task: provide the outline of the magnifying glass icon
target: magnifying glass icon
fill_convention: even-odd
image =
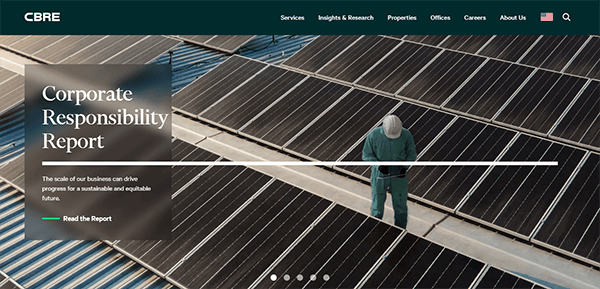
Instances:
[[[571,21],[570,16],[570,14],[568,13],[563,13],[562,15],[562,19],[566,21]]]

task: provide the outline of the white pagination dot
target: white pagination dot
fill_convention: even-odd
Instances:
[[[286,273],[283,277],[284,281],[289,281],[291,279],[289,275],[287,274]]]
[[[277,280],[277,276],[274,274],[273,273],[270,277],[271,281],[276,281]]]
[[[312,281],[316,281],[317,277],[317,276],[313,274],[313,275],[310,276],[310,280]]]
[[[299,276],[298,274],[296,278],[298,281],[302,281],[303,279],[303,275],[299,274]]]
[[[330,277],[330,276],[326,274],[323,276],[323,280],[325,281],[329,281]]]

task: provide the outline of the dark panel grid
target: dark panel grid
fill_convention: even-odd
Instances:
[[[517,36],[505,35],[497,36],[478,54],[482,55],[514,62],[518,61],[523,55],[535,42],[540,36],[538,35],[521,35]]]
[[[318,160],[326,160],[335,161],[384,117],[399,101],[394,99],[377,95],[360,90],[353,90],[341,101],[333,107],[286,147],[288,149]]]
[[[404,35],[388,35],[388,37],[392,37],[397,39],[400,40],[404,37],[406,36]]]
[[[214,35],[178,35],[179,37],[184,39],[202,44],[214,37],[216,36]]]
[[[564,68],[586,40],[589,36],[578,35],[564,36],[546,35],[530,50],[520,63],[553,70],[560,71]]]
[[[494,161],[509,143],[516,133],[508,130],[485,124],[460,118],[453,124],[419,160],[424,161]],[[457,167],[437,166],[435,167],[414,167],[410,169],[409,187],[412,194],[426,199],[449,208],[453,210],[488,168],[484,166],[477,167],[473,166]]]
[[[454,252],[408,233],[391,252],[367,281],[362,288],[412,288],[416,286],[416,288],[469,288],[485,264]]]
[[[600,258],[599,254],[591,254],[593,250],[599,246],[598,241],[599,236],[597,228],[600,228],[600,220],[597,215],[600,208],[600,182],[598,176],[600,176],[600,170],[599,168],[600,158],[598,154],[591,154],[550,214],[543,224],[538,232],[535,236],[535,239],[548,244],[570,252],[576,251],[584,257],[600,262]]]
[[[245,133],[277,145],[282,146],[286,143],[314,119],[323,112],[350,89],[349,87],[329,82],[316,78],[310,77],[284,97],[282,100],[272,107],[242,130]]]
[[[200,115],[200,117],[216,122],[236,130],[240,128],[307,76],[291,71],[285,70],[274,66],[270,66],[256,76],[250,81],[242,86],[205,112]]]
[[[134,45],[128,46],[126,50],[121,49],[121,51],[116,51],[111,57],[113,58],[108,59],[104,64],[123,64],[132,58],[139,54],[143,54],[147,50],[166,38],[162,36],[153,35],[142,39],[136,39],[140,42],[135,43]]]
[[[69,57],[101,40],[107,36],[69,36],[68,39],[75,38],[78,40],[71,44],[67,44],[65,47],[61,46],[53,47],[46,49],[35,55],[35,56],[45,60],[51,63],[59,63]]]
[[[596,37],[592,37],[590,40],[565,71],[566,73],[570,73],[597,79],[600,79],[600,38]]]
[[[443,106],[447,108],[478,116],[487,119],[491,119],[508,99],[509,99],[522,83],[526,80],[533,70],[533,68],[523,66],[494,60],[490,60]]]
[[[445,41],[439,46],[445,48],[462,51],[475,54],[493,35],[452,35]]]
[[[491,266],[479,282],[476,288],[495,289],[516,288],[531,288],[535,285],[529,281],[520,278],[512,274],[498,269]]]
[[[206,166],[174,166],[171,168],[172,174],[171,182],[172,184],[171,188],[173,193],[177,192],[181,187],[185,185],[189,182],[201,172],[208,167]],[[216,161],[219,157],[219,156],[194,146],[194,150],[183,158],[182,161]]]
[[[15,289],[19,288],[19,287],[15,285],[12,281],[9,281],[5,283],[1,286],[0,285],[0,289]]]
[[[68,55],[58,63],[65,64],[76,64],[81,62],[107,49],[111,46],[126,38],[128,36],[106,36],[106,37],[90,45],[79,50],[75,51],[70,55]]]
[[[420,106],[404,102],[392,114],[398,116],[402,121],[404,126],[410,131],[414,138],[417,154],[423,150],[450,122],[455,116]],[[342,160],[345,161],[362,161],[362,152],[364,144],[364,139]],[[365,177],[370,178],[371,171],[370,166],[343,166],[342,169],[346,170]]]
[[[242,45],[251,39],[255,37],[254,35],[217,35],[217,36],[207,41],[206,44],[228,52],[232,53],[239,49],[241,45]]]
[[[163,37],[161,41],[160,41],[150,48],[126,61],[125,64],[146,64],[155,59],[161,55],[172,49],[181,43],[181,41],[169,38]]]
[[[115,43],[109,46],[97,53],[85,59],[78,62],[71,62],[74,60],[68,59],[66,63],[76,64],[74,63],[83,64],[100,64],[121,52],[129,48],[139,41],[140,41],[146,36],[126,36]]]
[[[592,81],[582,93],[552,133],[551,135],[589,145],[596,147],[600,147],[600,82]]]
[[[584,151],[537,138],[524,135],[520,135],[502,158],[502,161],[558,161],[559,165],[555,167],[494,167],[465,203],[458,211],[528,237],[538,222],[560,191],[583,157]]]
[[[215,229],[236,210],[272,178],[247,168],[235,166],[237,167],[216,167],[209,170],[174,199],[172,208],[173,216],[173,239],[169,241],[164,240],[158,241],[149,240],[145,241],[121,241],[118,246],[138,257],[160,271],[165,273],[171,268]]]
[[[276,181],[270,186],[256,199],[196,252],[170,276],[189,287],[197,288],[203,286],[214,288],[231,288],[238,287],[236,283],[248,284],[252,282],[269,266],[271,262],[260,262],[259,268],[252,268],[253,265],[267,255],[269,259],[264,261],[274,260],[286,248],[320,215],[327,206],[329,202],[318,202],[322,199],[295,187]],[[229,276],[233,273],[243,273],[236,276]]]
[[[274,282],[266,278],[258,286],[262,288],[299,288],[306,286],[313,288],[351,288],[355,286],[400,233],[400,230],[340,206],[336,205],[328,215],[314,227],[307,236],[284,258],[268,275],[273,274],[277,276],[290,275],[293,279],[287,282],[281,278]],[[301,280],[295,278],[299,273],[306,277]],[[322,278],[326,273],[330,278],[327,282]],[[310,280],[310,275],[315,275],[317,280]]]
[[[320,36],[303,49],[298,52],[283,64],[293,67],[310,72],[315,72],[359,38],[361,36],[355,35],[345,35],[341,36]]]
[[[436,105],[440,105],[482,64],[485,59],[480,57],[448,51],[446,51],[441,55],[402,90],[398,94],[402,96],[418,100]]]
[[[540,132],[545,134],[549,131],[581,89],[586,81],[585,79],[541,70],[538,70],[494,120],[522,128]]]
[[[369,35],[364,37],[359,40],[351,47],[319,71],[319,74],[352,83],[373,65],[401,42],[397,40],[378,36]]]
[[[404,42],[400,47],[387,56],[385,60],[380,63],[359,80],[358,79],[357,84],[363,86],[394,94],[420,70],[436,56],[442,50],[440,49]]]
[[[439,45],[442,41],[448,37],[448,35],[408,35],[403,39],[406,40],[432,45],[435,46]]]
[[[224,63],[215,68],[214,70],[203,76],[197,85],[191,85],[179,91],[173,98],[173,106],[178,107],[191,114],[196,115],[200,113],[254,75],[267,65],[266,64],[241,58],[241,57],[234,56],[225,63],[232,61],[227,65],[221,67]]]

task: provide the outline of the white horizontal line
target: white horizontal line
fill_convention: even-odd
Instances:
[[[372,162],[350,161],[309,161],[305,162],[299,161],[286,162],[248,161],[224,162],[204,161],[104,161],[43,161],[41,166],[317,166],[369,166],[376,165],[399,166],[558,166],[558,161],[544,161],[540,162],[524,161],[459,161],[455,162],[449,161],[418,161],[410,162],[390,161]]]

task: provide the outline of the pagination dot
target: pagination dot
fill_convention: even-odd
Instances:
[[[273,273],[270,277],[271,281],[276,281],[277,280],[277,276],[274,274]]]

